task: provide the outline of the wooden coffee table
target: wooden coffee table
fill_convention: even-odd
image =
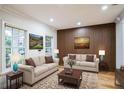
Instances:
[[[71,75],[67,74],[65,74],[65,71],[68,69],[64,70],[59,73],[58,74],[58,83],[61,84],[67,83],[70,84],[76,85],[76,86],[78,89],[82,80],[82,71],[77,69],[73,69],[73,73]]]

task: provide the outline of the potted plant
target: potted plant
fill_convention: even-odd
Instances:
[[[75,66],[75,60],[69,59],[68,64],[69,65],[71,69],[70,68],[71,73],[73,71],[72,68],[74,64]]]

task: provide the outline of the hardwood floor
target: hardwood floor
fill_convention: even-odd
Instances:
[[[121,89],[121,87],[120,86],[116,86],[115,83],[115,72],[99,72],[98,74],[98,78],[99,82],[98,80],[99,84],[98,82],[100,88],[105,89]]]
[[[115,83],[115,72],[105,71],[100,71],[98,74],[98,85],[100,89],[122,89],[122,87],[120,86],[116,86]],[[59,66],[59,67],[62,71],[63,67],[63,66]]]

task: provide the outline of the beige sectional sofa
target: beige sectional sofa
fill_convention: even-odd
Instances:
[[[99,60],[96,56],[95,54],[72,54],[68,54],[68,56],[65,56],[63,59],[64,63],[64,67],[67,68],[71,67],[66,63],[68,63],[69,55],[76,55],[76,64],[72,67],[75,69],[79,69],[88,71],[99,72]],[[93,55],[94,57],[94,61],[92,62],[87,62],[86,60],[86,56],[88,55]]]
[[[33,84],[45,77],[54,72],[58,70],[58,64],[59,60],[58,59],[54,59],[54,63],[45,64],[45,56],[40,56],[38,57],[32,57],[33,60],[36,66],[36,67],[31,66],[23,64],[19,64],[19,69],[24,72],[24,78],[23,76],[24,80],[24,83],[26,83],[32,86]]]

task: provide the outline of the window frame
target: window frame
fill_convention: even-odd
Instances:
[[[53,55],[53,36],[47,35],[45,35],[45,53],[47,55]],[[51,43],[52,44],[48,47],[49,46],[46,46],[47,43]],[[46,38],[50,38],[50,41],[47,41]],[[48,49],[52,50],[50,51],[46,51]]]
[[[13,34],[14,29],[18,29],[16,30],[20,32],[20,33],[18,33],[18,37],[19,36],[22,36],[20,35],[19,34],[22,33],[19,31],[23,31],[24,33],[24,39],[23,44],[24,42],[23,46],[20,47],[18,42],[18,46],[16,46],[19,52],[19,48],[25,49],[24,50],[25,54],[24,52],[24,59],[25,59],[27,52],[26,53],[27,48],[27,44],[26,46],[27,42],[26,44],[27,39],[26,35],[27,37],[27,30],[21,29],[16,27],[12,25],[8,25],[7,23],[3,22],[2,25],[2,72],[7,72],[12,70],[12,66],[13,64],[11,61],[11,65],[8,69],[6,66],[7,65],[6,62],[6,48],[10,48],[11,50],[11,55],[13,53],[13,49],[15,48],[13,45],[13,39],[14,41]],[[5,40],[6,34],[5,33],[6,27],[8,27],[12,29],[12,35],[11,42],[11,46],[6,46],[6,41]],[[19,41],[19,37],[18,38]],[[23,65],[23,62],[22,63]]]

